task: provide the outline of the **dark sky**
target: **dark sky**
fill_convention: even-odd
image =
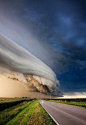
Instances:
[[[60,82],[60,89],[64,92],[86,92],[86,1],[84,0],[0,0],[0,33],[4,34],[15,42],[23,47],[29,51],[34,55],[40,59],[53,69],[53,70],[56,74]]]

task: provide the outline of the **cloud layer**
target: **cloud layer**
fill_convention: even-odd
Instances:
[[[79,88],[82,88],[82,91],[86,91],[83,88],[86,88],[85,86],[86,80],[86,75],[84,75],[84,83],[80,82],[83,78],[83,75],[79,76],[78,71],[79,71],[81,75],[86,68],[86,1],[84,0],[54,0],[53,1],[47,0],[17,0],[1,0],[0,3],[0,32],[23,48],[25,49],[42,61],[48,66],[56,73],[58,74],[59,72],[60,77],[57,76],[61,82],[61,86],[65,88],[61,90],[67,91],[66,90],[72,91],[73,90],[71,86],[75,87],[74,91],[81,91],[81,89]],[[69,80],[67,83],[66,78],[68,79],[69,77],[68,73],[71,74],[71,79],[74,79],[73,75],[75,71],[72,72],[69,68],[73,67],[78,70],[77,71],[75,75],[77,76],[77,79],[72,82],[70,87],[69,82]],[[20,63],[20,58],[19,59],[17,63],[17,64]],[[22,59],[21,54],[17,55],[20,56]],[[75,84],[79,82],[79,85]],[[26,59],[26,54],[24,56]],[[11,68],[13,69],[13,65]]]
[[[26,49],[38,58],[44,62],[56,72],[58,73],[60,72],[61,73],[69,69],[69,67],[74,66],[83,69],[86,67],[86,45],[85,47],[86,41],[85,42],[86,36],[86,19],[84,14],[86,9],[85,8],[85,4],[81,0],[77,1],[73,0],[69,2],[69,0],[65,1],[61,0],[61,1],[57,0],[51,1],[47,0],[47,1],[44,0],[43,2],[38,0],[35,3],[35,0],[30,1],[24,0],[15,0],[15,2],[11,0],[7,2],[3,0],[0,5],[0,13],[1,17],[0,22],[0,32],[2,33],[24,48]]]
[[[53,92],[51,93],[56,94],[59,92],[57,91],[59,84],[59,82],[57,81],[55,73],[53,72],[51,68],[50,68],[40,60],[38,59],[34,56],[28,51],[23,48],[15,43],[11,40],[4,36],[5,35],[0,34],[0,66],[3,67],[2,69],[1,67],[1,71],[3,72],[7,72],[8,74],[7,76],[10,78],[19,80],[20,81],[25,82],[25,83],[29,82],[29,78],[31,77],[27,75],[32,75],[32,79],[33,77],[31,84],[33,84],[33,87],[34,85],[36,89],[40,92],[46,93],[47,94],[49,92]],[[5,68],[10,70],[12,71],[8,71],[4,69],[3,68]],[[41,90],[37,88],[40,88],[40,85],[42,89]],[[14,71],[14,73],[10,72],[13,71]],[[15,73],[15,72],[19,72],[20,73]],[[38,82],[38,83],[36,82],[37,80]],[[50,87],[51,89],[48,88]],[[35,82],[34,80],[35,78]],[[28,77],[25,77],[26,76]],[[54,93],[55,92],[57,93]]]

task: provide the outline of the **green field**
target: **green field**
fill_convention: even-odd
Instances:
[[[11,102],[12,102],[20,100],[24,100],[25,99],[17,98],[0,98],[0,103]]]
[[[49,101],[57,103],[65,104],[77,106],[86,108],[86,99],[53,99],[49,100],[46,101]]]
[[[1,110],[0,113],[0,125],[54,125],[54,122],[53,121],[41,106],[39,102],[36,100],[31,100],[25,99],[27,100],[21,99],[0,99],[0,104],[6,107],[2,109],[4,110]],[[11,105],[9,104],[11,103]],[[9,106],[10,105],[10,108]]]

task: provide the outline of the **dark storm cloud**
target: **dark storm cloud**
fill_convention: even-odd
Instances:
[[[0,27],[0,32],[2,33],[23,47],[28,50],[34,55],[40,59],[53,69],[56,73],[61,73],[65,76],[63,72],[67,72],[67,71],[71,66],[76,67],[80,69],[85,69],[86,67],[86,1],[84,0],[32,0],[11,0],[5,1],[7,0],[1,0],[0,3],[0,13],[1,17],[0,21],[1,23]],[[75,81],[74,81],[70,84],[74,85]],[[67,73],[65,77],[69,77]],[[68,85],[68,82],[67,85],[65,83],[64,87]],[[79,76],[79,73],[78,75],[76,71],[76,75]],[[78,71],[82,73],[82,70]],[[67,81],[64,78],[63,81]],[[81,74],[81,78],[82,80],[82,76]],[[79,79],[77,79],[78,83]],[[81,85],[80,81],[79,84]],[[73,76],[72,79],[74,79]]]
[[[16,22],[20,25],[23,24],[24,28],[32,34],[35,39],[43,45],[44,42],[45,51],[46,50],[50,53],[50,57],[48,54],[46,54],[47,58],[43,56],[42,51],[41,53],[37,52],[37,48],[35,51],[35,49],[31,50],[32,53],[43,61],[48,65],[55,71],[58,72],[62,72],[68,69],[68,68],[74,64],[75,66],[79,66],[77,62],[77,60],[84,61],[86,61],[86,44],[85,46],[86,40],[86,26],[85,9],[86,11],[85,5],[85,1],[81,2],[83,1],[71,0],[73,1],[65,0],[67,1],[61,0],[62,1],[56,0],[53,1],[49,0],[45,1],[45,0],[42,1],[38,0],[37,1],[33,0],[14,0],[8,0],[8,2],[4,1],[5,2],[2,1],[4,9],[4,12],[1,14],[6,13],[6,16],[10,18],[10,20],[14,22],[15,24]],[[15,30],[19,31],[18,27],[13,26],[13,24],[11,24],[10,28],[14,28],[12,29]],[[20,42],[19,43],[27,49],[27,47],[28,41],[26,45]],[[82,65],[84,64],[80,63],[80,68],[84,66]],[[46,45],[47,44],[51,47],[45,47]],[[11,36],[11,38],[13,37],[15,36]],[[11,23],[9,22],[8,22],[9,24]],[[21,36],[23,33],[22,31],[22,33]],[[11,15],[11,19],[10,17]],[[72,65],[71,64],[72,61]]]
[[[60,85],[61,83],[60,89],[65,92],[86,92],[86,70],[82,70],[77,68],[72,67],[66,72],[61,74],[57,74],[57,77],[60,81]]]
[[[28,5],[25,10],[27,13],[23,16],[27,16],[26,17],[28,21],[30,21],[32,25],[30,28],[32,29],[32,32],[35,36],[36,34],[37,39],[41,41],[42,42],[46,43],[52,47],[53,48],[52,53],[52,63],[49,65],[55,70],[56,68],[56,72],[63,71],[67,69],[74,64],[75,66],[79,67],[80,64],[80,68],[83,67],[83,63],[86,63],[86,40],[86,19],[85,15],[86,10],[85,5],[85,1],[72,1],[74,0],[70,1],[66,0],[66,1],[63,0],[59,1],[53,0],[55,1],[50,1],[46,0],[48,1],[40,1],[36,2],[32,1],[25,1],[29,4]],[[31,12],[31,17],[25,15],[28,15],[29,15]],[[80,63],[79,65],[79,61],[83,61]],[[47,63],[45,59],[44,61]],[[34,23],[34,28],[33,26]],[[59,68],[60,65],[60,70]],[[40,56],[39,58],[41,58]],[[72,65],[71,63],[72,61]]]

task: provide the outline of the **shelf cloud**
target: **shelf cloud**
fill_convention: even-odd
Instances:
[[[0,35],[0,66],[1,68],[0,68],[1,72],[7,73],[4,75],[8,76],[8,78],[16,79],[23,82],[31,85],[35,87],[35,90],[33,88],[33,91],[38,91],[47,94],[51,92],[52,94],[56,95],[58,94],[58,90],[59,82],[57,79],[55,74],[50,67],[49,67],[44,63],[22,47],[15,43],[11,40],[5,36],[1,34]],[[30,82],[29,80],[30,78]],[[41,90],[40,88],[41,86]]]

